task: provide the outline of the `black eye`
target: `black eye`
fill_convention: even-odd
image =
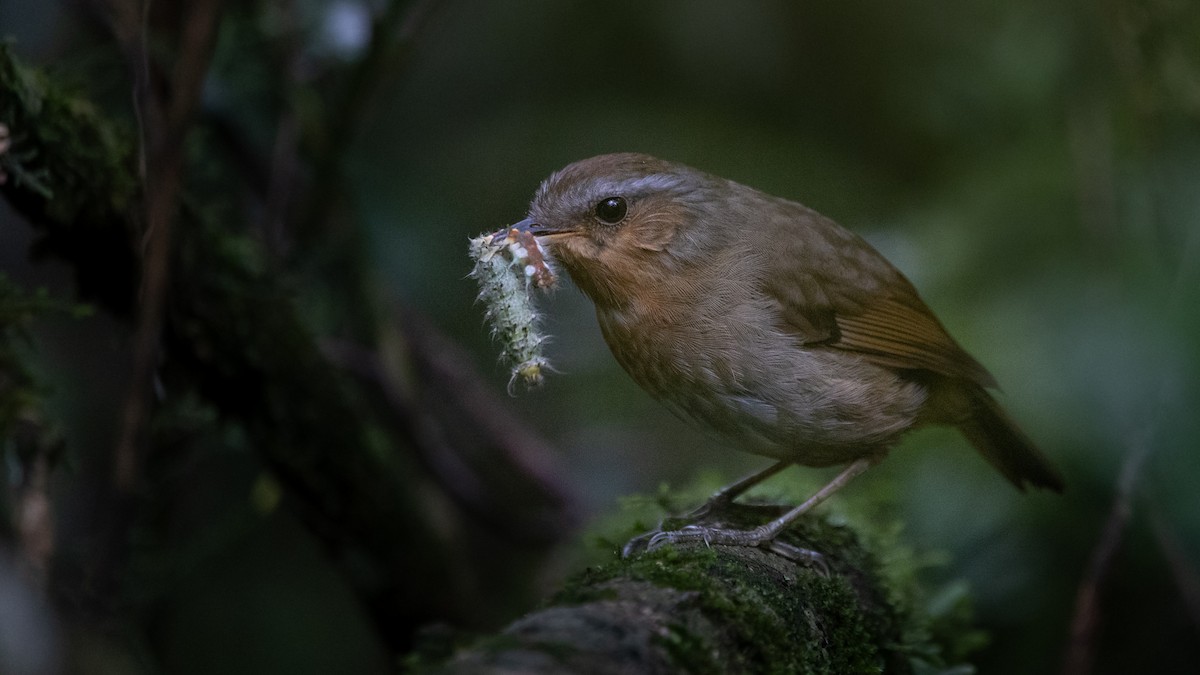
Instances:
[[[627,212],[627,204],[625,199],[619,196],[604,199],[597,203],[595,207],[595,213],[598,218],[605,223],[614,224],[619,223],[625,216]]]

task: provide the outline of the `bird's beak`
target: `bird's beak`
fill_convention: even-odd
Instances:
[[[578,234],[578,231],[570,228],[556,228],[550,227],[537,223],[531,218],[526,218],[513,224],[496,234],[504,233],[513,229],[528,231],[536,237],[540,239],[545,238],[552,242],[556,239],[574,234]]]

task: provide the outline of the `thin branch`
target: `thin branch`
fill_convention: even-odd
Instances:
[[[1133,497],[1144,465],[1152,449],[1150,433],[1146,432],[1132,444],[1132,449],[1124,463],[1118,480],[1116,493],[1106,523],[1094,548],[1085,574],[1078,589],[1062,671],[1063,675],[1083,675],[1092,672],[1097,650],[1097,634],[1101,623],[1103,589],[1111,573],[1131,518]]]
[[[1153,534],[1165,557],[1177,589],[1192,620],[1197,633],[1200,634],[1200,572],[1190,560],[1174,530],[1159,512],[1155,512],[1150,519]]]
[[[312,196],[306,210],[307,216],[301,224],[309,236],[322,230],[338,205],[337,196],[341,194],[341,155],[351,142],[383,78],[403,71],[403,60],[421,33],[421,29],[433,14],[439,0],[414,0],[408,3],[392,0],[385,11],[372,24],[371,38],[364,53],[347,77],[347,84],[336,105],[331,106],[336,112],[324,127],[325,133],[316,138],[313,165],[316,172],[311,183],[321,189],[311,191]]]
[[[126,47],[136,82],[137,111],[143,126],[141,144],[145,159],[144,188],[145,225],[142,278],[139,290],[139,307],[133,340],[134,360],[131,384],[123,409],[114,463],[114,482],[119,492],[127,493],[137,481],[140,447],[147,425],[153,384],[160,357],[160,341],[169,280],[172,227],[182,180],[186,132],[200,99],[202,87],[214,47],[221,6],[220,0],[198,0],[186,5],[179,51],[172,74],[169,100],[159,100],[149,86],[150,67],[144,44],[147,30],[144,13],[139,41],[130,40],[127,27],[118,29],[118,36]],[[118,3],[118,27],[129,21],[128,3]]]
[[[307,84],[303,79],[305,55],[300,38],[296,3],[292,0],[279,0],[276,10],[280,24],[278,37],[272,51],[273,66],[286,77],[281,85],[284,103],[276,117],[276,129],[265,180],[264,207],[259,226],[266,248],[277,261],[286,257],[290,243],[288,239],[288,216],[292,212],[303,169],[300,154],[301,121],[294,101]],[[256,159],[248,168],[252,169],[262,163]]]

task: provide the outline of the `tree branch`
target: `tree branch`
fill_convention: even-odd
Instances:
[[[143,19],[140,40],[129,41],[127,28],[119,29],[118,35],[126,46],[126,55],[135,74],[135,100],[143,128],[141,144],[145,165],[143,180],[145,230],[143,242],[143,263],[133,347],[134,359],[130,387],[123,409],[114,459],[114,483],[119,492],[128,492],[137,480],[139,448],[143,441],[154,378],[160,359],[160,346],[172,248],[172,230],[184,168],[186,132],[196,109],[215,41],[220,11],[220,0],[199,0],[186,4],[178,52],[168,92],[161,100],[149,86],[146,24]],[[119,16],[128,22],[131,10],[118,9]]]
[[[964,624],[935,636],[918,604],[916,586],[898,581],[897,566],[885,570],[878,553],[870,551],[853,529],[809,517],[782,535],[785,544],[821,551],[823,564],[811,568],[758,548],[694,545],[663,548],[591,569],[573,579],[547,605],[455,653],[420,651],[409,662],[416,672],[455,673],[627,673],[794,672],[798,673],[933,672],[962,657],[950,645],[971,630]],[[783,513],[780,507],[733,505],[704,519],[706,525],[747,527]]]

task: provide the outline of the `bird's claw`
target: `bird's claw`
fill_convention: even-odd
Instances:
[[[621,558],[630,558],[639,553],[650,550],[649,543],[658,532],[654,531],[641,534],[632,538],[622,547],[621,554]]]
[[[680,516],[671,516],[662,520],[659,524],[659,529],[636,536],[629,540],[622,548],[622,557],[628,558],[637,553],[652,550],[668,542],[659,540],[660,535],[703,527],[693,524],[702,520],[728,506],[732,500],[719,494],[703,503],[691,511]]]
[[[657,530],[639,535],[628,541],[622,549],[622,557],[628,558],[640,552],[649,552],[668,544],[678,544],[703,541],[707,547],[715,543],[719,544],[738,545],[723,541],[715,541],[708,535],[713,532],[737,532],[728,530],[721,530],[695,525],[687,525],[678,529],[670,530]],[[753,544],[739,544],[743,545],[755,545]]]
[[[772,539],[763,543],[762,547],[779,556],[798,564],[813,568],[824,577],[831,577],[832,571],[822,554],[817,551],[787,544],[776,539]]]
[[[697,525],[689,525],[677,530],[659,531],[644,534],[632,539],[623,547],[622,556],[627,558],[643,550],[649,552],[668,544],[682,544],[703,542],[706,547],[716,545],[761,548],[799,564],[816,567],[823,574],[828,575],[829,570],[820,552],[791,545],[765,535],[756,530],[739,530],[714,528]]]
[[[676,544],[703,541],[706,547],[710,547],[714,543],[708,534],[715,530],[696,525],[689,525],[677,530],[654,532],[647,543],[647,551],[654,550],[666,544]]]

